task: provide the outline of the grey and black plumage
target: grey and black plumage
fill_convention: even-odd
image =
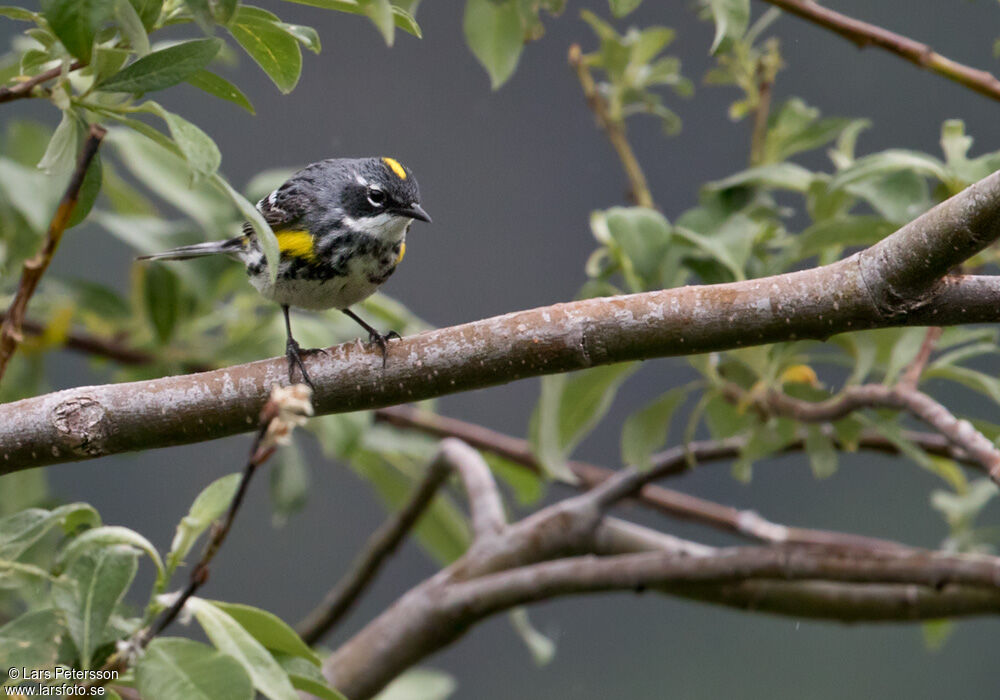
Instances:
[[[288,313],[289,307],[318,310],[336,307],[358,322],[382,348],[384,361],[388,339],[396,334],[382,335],[348,309],[371,295],[388,279],[404,256],[407,233],[414,219],[431,222],[421,205],[418,185],[411,172],[393,158],[326,159],[303,168],[256,205],[275,233],[282,253],[275,283],[271,282],[265,257],[252,224],[244,223],[242,235],[230,239],[186,246],[139,258],[143,260],[183,260],[222,253],[244,263],[250,282],[265,297],[280,304],[285,314],[290,381],[296,365],[307,383],[312,384],[301,360],[299,347],[292,335]]]

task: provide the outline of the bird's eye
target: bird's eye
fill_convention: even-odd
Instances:
[[[368,200],[374,207],[380,207],[386,202],[386,194],[381,189],[375,188],[369,188],[367,195]]]

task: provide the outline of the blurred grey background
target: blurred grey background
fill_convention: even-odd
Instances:
[[[586,6],[608,17],[606,2],[573,0],[563,17],[546,20],[547,36],[527,48],[512,81],[495,94],[462,39],[460,3],[426,0],[418,10],[424,41],[402,34],[389,50],[364,19],[283,2],[260,2],[287,21],[315,26],[324,42],[322,55],[305,54],[302,80],[292,95],[282,96],[246,56],[230,75],[255,102],[256,117],[183,86],[165,92],[162,102],[204,128],[222,148],[224,173],[239,187],[261,169],[299,165],[332,155],[395,155],[417,174],[434,225],[414,227],[406,260],[385,288],[431,324],[443,326],[571,298],[584,280],[583,263],[594,246],[587,224],[591,210],[624,202],[625,182],[614,154],[594,124],[564,57],[572,41],[593,49],[596,40],[577,14]],[[995,620],[961,622],[942,651],[926,651],[919,626],[851,626],[752,615],[654,596],[605,595],[554,602],[532,608],[533,622],[559,644],[554,662],[538,669],[502,616],[474,629],[460,643],[425,662],[457,677],[459,698],[503,699],[692,698],[997,698],[1000,692],[995,656],[1000,624]],[[946,118],[963,118],[975,139],[974,154],[997,149],[999,105],[875,49],[865,51],[791,16],[775,25],[788,66],[777,81],[776,99],[796,94],[828,115],[872,118],[875,126],[860,137],[859,154],[892,146],[938,152],[939,125]],[[279,530],[271,527],[265,479],[258,480],[203,594],[261,606],[294,623],[332,585],[384,514],[375,494],[340,465],[322,460],[311,446],[314,486],[308,507]],[[725,464],[702,469],[669,485],[749,509],[786,524],[842,529],[935,547],[946,534],[941,518],[927,503],[934,480],[915,466],[865,455],[845,459],[835,477],[817,483],[802,458],[783,458],[757,470],[749,486],[732,481]],[[729,122],[725,112],[736,91],[702,85],[713,28],[697,19],[688,2],[648,2],[618,26],[664,24],[679,30],[673,49],[699,87],[691,101],[670,100],[685,122],[680,137],[665,139],[654,121],[630,121],[631,135],[659,204],[669,219],[695,204],[699,185],[746,167],[749,124]],[[166,549],[177,521],[204,484],[241,466],[248,438],[239,438],[49,468],[57,496],[94,503],[107,522],[135,528]],[[1000,71],[990,49],[1000,30],[1000,9],[995,2],[838,0],[829,6],[929,43],[946,55],[974,66]],[[523,436],[537,390],[537,380],[446,398],[441,411]],[[578,451],[585,460],[617,466],[619,423],[641,400],[686,378],[683,360],[649,362],[642,381],[628,383],[603,426]],[[56,259],[61,268],[125,284],[131,253],[92,226],[73,230]],[[357,629],[408,587],[435,571],[432,563],[411,543],[397,556],[330,645]],[[65,354],[54,359],[55,389],[100,380],[82,360]],[[2,119],[28,114],[56,123],[49,105],[5,104]],[[654,521],[669,530],[717,544],[728,540],[714,533],[668,521]],[[6,20],[0,27],[4,43],[17,28]],[[827,167],[820,152],[805,164]],[[995,508],[982,520],[996,522]]]

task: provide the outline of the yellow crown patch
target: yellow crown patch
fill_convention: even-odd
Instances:
[[[402,180],[406,180],[407,176],[406,172],[402,165],[396,159],[389,157],[385,157],[381,159],[390,169],[398,177]]]

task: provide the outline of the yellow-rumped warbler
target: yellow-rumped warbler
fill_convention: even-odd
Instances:
[[[266,298],[281,304],[285,319],[290,382],[296,365],[306,383],[312,384],[299,353],[303,352],[291,334],[289,306],[315,310],[334,308],[341,310],[368,331],[370,341],[379,344],[385,361],[388,339],[399,336],[394,332],[382,335],[348,308],[375,293],[393,272],[405,253],[405,237],[413,219],[432,221],[420,205],[418,184],[409,170],[392,157],[356,159],[326,159],[303,168],[256,205],[276,235],[281,254],[276,282],[269,281],[268,265],[252,225],[245,222],[242,235],[226,240],[190,245],[138,258],[142,260],[183,260],[221,253],[244,262],[251,283]]]

